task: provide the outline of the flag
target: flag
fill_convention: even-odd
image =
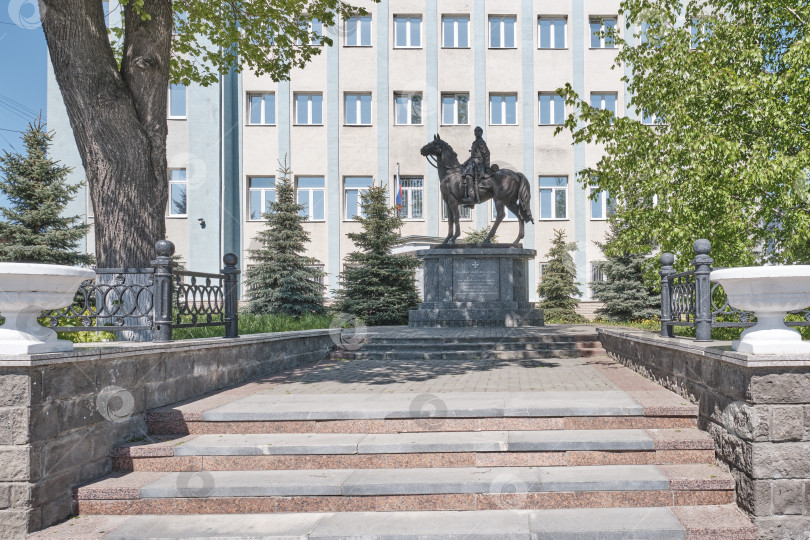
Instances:
[[[397,162],[396,186],[396,205],[398,210],[401,210],[403,203],[402,191],[401,180],[399,170],[399,165]]]

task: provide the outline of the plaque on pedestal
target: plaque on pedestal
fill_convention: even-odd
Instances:
[[[543,312],[529,301],[528,262],[535,257],[537,251],[508,245],[465,245],[443,247],[437,246],[431,249],[417,251],[416,256],[422,260],[424,265],[424,289],[425,301],[409,313],[409,326],[414,327],[444,327],[477,326],[510,327],[543,325]]]

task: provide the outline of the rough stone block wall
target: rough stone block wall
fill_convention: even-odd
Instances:
[[[794,366],[748,366],[726,351],[704,347],[694,342],[657,337],[653,334],[600,328],[599,335],[604,348],[617,360],[700,405],[699,427],[710,433],[715,441],[717,457],[734,475],[737,485],[737,502],[754,520],[763,539],[786,540],[810,540],[810,367],[797,362]]]
[[[0,357],[0,539],[14,539],[62,520],[73,512],[73,488],[111,471],[110,450],[113,446],[146,435],[145,412],[231,386],[300,364],[317,361],[326,357],[334,344],[329,329],[249,336],[233,339],[214,338],[161,344],[149,343],[127,343],[104,346],[78,346],[73,353],[8,357]]]

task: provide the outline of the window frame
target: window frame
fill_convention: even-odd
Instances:
[[[373,22],[371,14],[367,15],[358,15],[349,18],[344,21],[344,32],[345,34],[343,46],[345,47],[360,48],[367,47],[365,48],[373,47]],[[355,44],[350,44],[348,41],[349,37],[348,24],[353,19],[357,19],[357,29],[356,33],[359,43]],[[365,44],[361,43],[363,34],[362,29],[363,20],[368,19],[369,31],[369,43]]]
[[[469,92],[444,92],[440,94],[441,104],[441,121],[440,125],[445,126],[461,126],[470,125],[470,96]],[[444,122],[444,106],[445,108],[444,97],[453,96],[454,100],[453,106],[454,113],[453,115],[455,122],[449,124]],[[458,96],[462,96],[466,97],[467,111],[467,123],[462,123],[458,122],[459,118],[459,107],[458,109],[459,101]]]
[[[600,204],[600,208],[602,217],[594,217],[593,212],[595,200],[589,197],[590,209],[590,221],[607,221],[611,215],[615,212],[614,207],[614,203],[610,196],[609,192],[605,190],[599,190],[595,188],[590,188],[590,194],[599,193],[601,199]]]
[[[410,222],[421,222],[425,221],[424,203],[425,201],[424,197],[425,193],[424,186],[424,176],[406,176],[400,175],[400,182],[402,183],[403,203],[402,209],[398,210],[398,214],[403,221]],[[416,191],[421,192],[420,199],[421,213],[421,217],[412,217],[412,205],[408,203],[414,202],[410,195]],[[421,183],[420,187],[407,186],[403,185],[405,180],[419,180]],[[407,210],[406,215],[402,215],[402,210]],[[396,189],[396,177],[394,177],[394,185]]]
[[[168,167],[168,177],[169,199],[167,207],[166,216],[167,218],[176,219],[188,218],[189,205],[188,196],[188,172],[186,167]],[[174,213],[173,209],[172,186],[175,185],[183,185],[185,188],[185,213]],[[184,171],[184,176],[182,180],[176,180],[172,179],[172,171]]]
[[[246,126],[277,126],[277,109],[276,92],[246,92],[246,104],[247,108],[246,121]],[[271,95],[273,96],[273,112],[272,110],[273,119],[273,123],[267,123],[263,121],[260,123],[251,123],[252,102],[251,98],[255,96],[262,96],[260,116],[264,121],[266,118],[266,105],[267,101],[266,96]]]
[[[308,211],[308,216],[306,216],[306,222],[317,223],[326,222],[326,200],[325,177],[316,175],[296,175],[295,180],[296,201],[298,204],[299,198],[299,194],[303,191],[308,192],[308,202],[306,207]],[[313,219],[314,201],[314,194],[317,190],[323,194],[323,218],[319,219]],[[320,178],[323,182],[323,187],[307,187],[303,188],[299,187],[299,180],[302,178]]]
[[[326,277],[325,266],[324,264],[315,264],[313,265],[304,265],[304,268],[311,269],[319,270],[321,273],[319,280],[310,280],[324,287],[325,285],[325,281]]]
[[[167,120],[187,120],[188,116],[188,88],[186,85],[178,84],[174,84],[170,83],[168,88],[167,111]],[[172,97],[173,91],[172,87],[183,87],[184,91],[184,115],[172,115]]]
[[[406,14],[395,14],[393,17],[393,39],[392,44],[394,49],[422,49],[424,41],[423,30],[423,16],[420,14]],[[406,45],[398,45],[398,40],[397,19],[406,19]],[[419,20],[419,44],[415,45],[411,44],[411,38],[412,34],[411,25],[413,20]]]
[[[518,23],[518,18],[516,15],[506,14],[490,14],[488,17],[488,49],[514,50],[518,48],[518,31],[517,27]],[[505,19],[512,19],[514,23],[512,26],[513,31],[512,40],[513,44],[511,47],[505,45],[505,36],[504,29],[507,27],[503,24]],[[493,45],[492,23],[493,19],[500,19],[499,28],[500,44],[497,46]]]
[[[567,175],[538,175],[538,220],[545,221],[570,221],[569,202],[569,179]],[[552,217],[546,218],[542,217],[542,193],[544,190],[551,191],[551,203]],[[556,198],[559,191],[565,192],[565,217],[561,217],[557,216]],[[565,178],[565,186],[541,186],[539,181],[543,178]]]
[[[556,126],[563,125],[565,122],[566,108],[564,99],[554,92],[548,92],[538,91],[538,126]],[[542,109],[541,100],[543,96],[549,96],[552,98],[549,103],[550,107],[549,113],[550,123],[542,123],[542,117],[543,111]],[[562,122],[557,123],[555,120],[556,116],[556,110],[555,101],[561,101],[562,115]]]
[[[394,92],[394,98],[393,103],[394,109],[393,113],[394,119],[394,125],[400,126],[404,126],[408,125],[413,126],[419,126],[424,125],[424,117],[422,114],[422,104],[424,104],[424,99],[423,94],[420,90],[415,92]],[[419,95],[421,101],[420,108],[420,119],[419,123],[407,122],[405,123],[399,122],[398,112],[398,105],[397,100],[401,97],[407,97],[407,107],[408,111],[407,114],[408,120],[412,120],[413,116],[413,96]]]
[[[373,97],[372,92],[367,92],[345,91],[343,100],[344,110],[343,125],[351,127],[368,127],[373,126],[373,112],[374,108],[373,103]],[[369,98],[368,104],[369,108],[368,115],[369,119],[369,123],[362,123],[362,101],[360,98],[363,96],[368,96]],[[351,124],[348,120],[349,104],[349,97],[355,97],[355,111],[357,122]]]
[[[342,189],[343,200],[342,209],[343,215],[342,217],[344,222],[355,222],[355,216],[348,217],[348,199],[346,195],[348,191],[358,191],[357,202],[357,212],[356,216],[364,217],[362,210],[362,200],[361,191],[370,188],[373,184],[373,176],[344,176],[342,180]],[[364,188],[347,187],[346,183],[348,179],[359,179],[361,178],[369,180],[369,185]]]
[[[590,15],[588,18],[588,34],[590,39],[589,44],[589,49],[593,50],[602,49],[612,50],[617,49],[615,39],[613,39],[610,46],[606,45],[608,37],[599,35],[599,46],[593,46],[593,40],[595,32],[592,29],[592,25],[598,21],[600,25],[600,33],[604,32],[607,26],[605,23],[608,21],[612,21],[614,30],[618,29],[618,15]]]
[[[275,195],[276,187],[275,187],[277,178],[273,175],[247,175],[246,180],[247,189],[246,190],[247,195],[246,199],[247,209],[246,213],[248,222],[260,222],[264,221],[263,214],[267,213],[267,199],[265,192],[272,191]],[[261,192],[261,200],[263,204],[263,208],[258,218],[252,218],[251,197],[251,193],[255,191]],[[251,188],[251,180],[255,178],[273,178],[273,188]]]
[[[519,125],[519,120],[518,113],[519,109],[518,104],[518,92],[491,92],[489,95],[489,116],[488,120],[490,126],[515,126]],[[504,122],[498,123],[493,122],[493,98],[501,97],[501,116]],[[514,113],[515,123],[507,123],[507,101],[505,98],[510,96],[515,96],[514,105],[515,109]]]
[[[604,91],[591,91],[589,103],[593,108],[593,102],[594,96],[601,96],[601,107],[597,110],[610,110],[606,107],[607,101],[604,96],[614,96],[614,110],[610,112],[612,112],[614,117],[618,117],[618,105],[619,107],[618,96],[619,98],[618,92]]]
[[[470,222],[474,221],[473,215],[474,209],[459,204],[460,216],[459,222]],[[446,203],[442,200],[442,211],[441,222],[448,222],[448,211],[449,209]],[[465,217],[463,213],[468,213],[469,215]]]
[[[323,121],[324,117],[323,111],[324,99],[322,92],[293,92],[293,111],[294,119],[293,126],[322,126],[324,125]],[[307,117],[310,122],[304,123],[298,123],[299,116],[298,112],[299,103],[298,96],[305,96],[309,96],[308,102],[308,113]],[[313,96],[321,96],[321,123],[313,123],[312,120],[313,117],[312,112]]]
[[[323,46],[324,30],[324,25],[323,21],[317,18],[309,18],[307,14],[302,14],[298,19],[298,23],[299,27],[303,27],[303,24],[306,23],[308,32],[313,34],[313,25],[314,21],[318,21],[320,25],[320,31],[319,35],[320,39],[312,41],[308,44],[311,46]],[[300,39],[296,39],[296,44],[299,46],[303,45]]]
[[[441,41],[441,49],[470,49],[472,45],[471,43],[470,24],[471,18],[469,14],[443,14],[441,17],[441,26],[442,30]],[[459,20],[466,20],[467,34],[467,44],[463,46],[458,45],[458,38],[459,34],[458,30],[459,26]],[[446,32],[445,21],[450,19],[453,19],[453,39],[454,45],[450,46],[446,45]]]
[[[568,15],[538,15],[537,20],[537,50],[566,50],[569,48]],[[548,21],[563,21],[563,47],[549,46],[551,47],[542,47],[541,42],[542,37],[541,36],[540,23],[545,20]],[[556,40],[551,37],[557,38],[555,27],[552,23],[551,28],[553,35],[549,37],[549,41],[553,44]]]
[[[590,261],[589,265],[590,267],[590,276],[589,284],[603,282],[607,281],[607,277],[602,268],[602,264],[606,261],[603,260],[599,261]],[[598,276],[601,279],[593,279]]]

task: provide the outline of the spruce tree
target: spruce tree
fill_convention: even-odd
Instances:
[[[606,260],[600,265],[605,276],[605,281],[590,283],[594,298],[604,303],[604,307],[597,310],[597,314],[609,321],[624,322],[651,319],[660,316],[660,295],[644,284],[644,266],[648,258],[648,254],[619,251],[612,247],[620,233],[618,225],[613,221],[606,242],[597,244],[606,256]]]
[[[361,195],[362,216],[354,218],[362,224],[362,232],[347,234],[358,249],[344,258],[347,264],[342,275],[342,288],[336,292],[337,300],[334,309],[341,312],[347,312],[360,318],[368,325],[397,325],[407,323],[409,310],[416,309],[419,299],[415,283],[415,270],[421,263],[413,257],[391,255],[391,249],[401,241],[398,231],[402,222],[395,209],[388,206],[386,189],[381,186],[372,186]]]
[[[543,272],[542,280],[537,289],[538,294],[542,299],[539,307],[544,310],[544,319],[550,322],[571,323],[586,322],[586,319],[575,311],[582,293],[576,280],[576,267],[570,252],[578,250],[575,242],[567,243],[564,231],[555,229],[551,247],[547,255],[548,263]]]
[[[290,171],[285,162],[279,169],[280,177],[275,186],[276,201],[268,204],[267,212],[263,216],[266,222],[266,228],[258,234],[259,249],[250,250],[250,256],[257,264],[246,272],[247,295],[250,301],[248,309],[253,314],[283,314],[297,317],[306,314],[324,314],[324,287],[320,282],[325,272],[312,266],[320,264],[318,260],[304,255],[305,245],[309,240],[309,234],[301,225],[306,218],[300,215],[303,205],[297,204],[295,187],[290,177]]]
[[[93,256],[77,252],[77,244],[87,233],[89,225],[85,224],[80,216],[63,216],[64,209],[81,188],[80,184],[69,184],[66,176],[73,170],[47,157],[53,134],[46,131],[40,118],[29,125],[22,138],[25,154],[4,152],[0,159],[0,191],[8,198],[9,206],[0,210],[0,260],[14,262],[30,262],[71,265],[93,263]]]
[[[465,231],[465,237],[461,239],[461,243],[472,244],[481,244],[485,240],[488,235],[489,231],[489,227],[485,226],[479,229],[473,228],[469,230]],[[494,235],[490,241],[494,243],[497,242],[497,235]]]

